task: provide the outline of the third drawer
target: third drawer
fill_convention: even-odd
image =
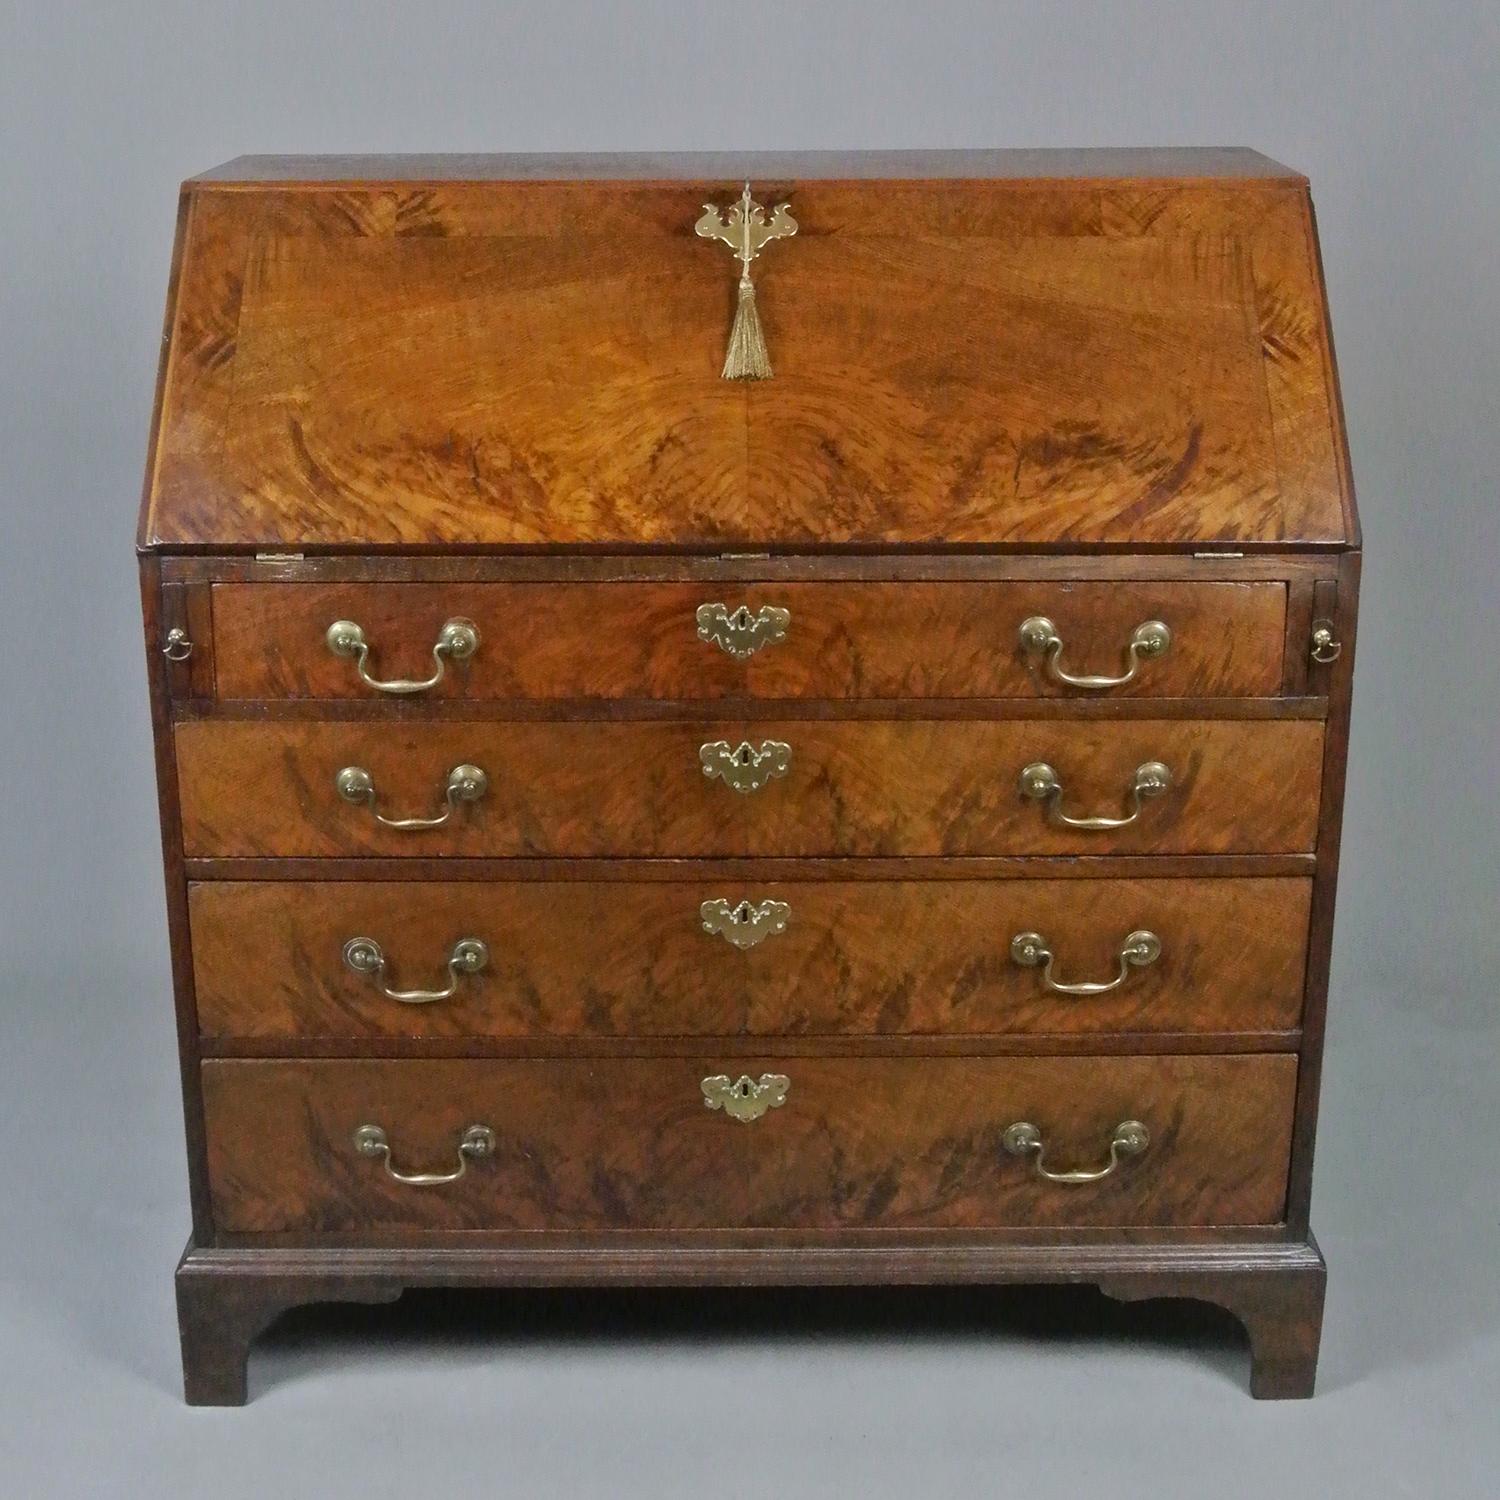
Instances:
[[[1311,880],[1278,878],[761,881],[737,879],[394,883],[381,881],[205,882],[190,888],[191,932],[199,1021],[205,1035],[221,1039],[413,1037],[1068,1034],[1287,1031],[1300,1024]]]

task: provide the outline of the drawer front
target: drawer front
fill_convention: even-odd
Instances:
[[[447,883],[209,882],[189,888],[192,946],[200,1027],[210,1037],[452,1037],[1054,1033],[1266,1031],[1295,1029],[1300,1017],[1311,881],[1278,879],[759,882],[742,880]],[[1024,942],[1013,955],[1013,939],[1031,932],[1045,940],[1051,966]],[[1069,993],[1050,987],[1113,983],[1105,993]],[[1158,940],[1156,956],[1128,939],[1142,931]],[[474,942],[484,944],[482,967],[472,965]],[[444,999],[391,998],[415,990]]]
[[[1296,1069],[1292,1056],[1231,1057],[786,1059],[661,1058],[593,1060],[214,1061],[202,1065],[215,1223],[230,1232],[373,1233],[408,1230],[597,1231],[647,1229],[1217,1225],[1275,1223],[1283,1213]],[[1145,1123],[1150,1143],[1095,1183],[1056,1183],[1037,1175],[1035,1151],[1011,1154],[1006,1129],[1023,1121],[1037,1127],[1047,1171],[1096,1171],[1108,1163],[1116,1130],[1128,1120]],[[783,1103],[750,1120],[705,1105],[704,1078],[740,1076],[787,1080]],[[462,1161],[467,1170],[454,1182],[410,1186],[389,1173],[453,1173]],[[488,1155],[460,1154],[458,1145],[476,1124],[492,1131]],[[356,1149],[356,1132],[366,1125],[383,1131],[386,1155],[366,1137],[371,1155]]]
[[[1286,600],[1281,583],[1009,582],[951,583],[847,583],[479,583],[219,584],[212,590],[217,687],[221,699],[380,698],[388,694],[366,681],[416,683],[436,676],[433,650],[449,620],[471,621],[479,639],[471,654],[444,661],[442,675],[419,696],[468,699],[651,698],[917,698],[1273,695],[1280,692]],[[368,655],[335,654],[326,640],[330,626],[343,619],[359,625]],[[1032,618],[1050,620],[1058,646],[1040,629],[1022,643],[1021,625]],[[1066,681],[1076,677],[1130,678],[1114,686],[1078,687]],[[1167,645],[1157,654],[1160,637],[1136,635],[1153,621],[1167,626]]]
[[[927,856],[1134,853],[1304,852],[1312,849],[1317,824],[1323,731],[1318,721],[1067,721],[451,722],[264,722],[193,720],[176,727],[184,847],[188,856],[470,855],[647,856]],[[488,786],[477,802],[444,800],[455,771],[466,764],[481,768]],[[1021,771],[1042,763],[1052,769],[1054,790],[1042,799],[1022,793]],[[1159,796],[1133,796],[1144,769],[1167,766],[1172,785]],[[1116,828],[1070,827],[1059,818],[1126,817],[1132,820]],[[389,828],[376,819],[442,816],[440,827]],[[345,768],[365,773],[351,802],[336,787]],[[743,742],[753,764],[731,758]]]

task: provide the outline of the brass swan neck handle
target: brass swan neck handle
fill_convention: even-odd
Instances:
[[[446,778],[444,793],[445,806],[443,812],[431,817],[390,818],[378,811],[375,783],[370,772],[361,766],[346,766],[338,772],[335,781],[338,796],[352,805],[367,805],[376,821],[386,827],[399,830],[419,830],[439,827],[449,822],[458,807],[481,800],[488,790],[487,774],[477,766],[465,763],[454,767]]]
[[[1120,988],[1126,981],[1132,969],[1150,966],[1160,957],[1162,949],[1160,937],[1148,930],[1136,930],[1126,936],[1117,951],[1118,973],[1111,980],[1099,982],[1063,982],[1056,979],[1053,972],[1055,955],[1047,939],[1037,932],[1020,932],[1012,939],[1009,952],[1012,962],[1021,967],[1041,967],[1041,982],[1046,989],[1062,995],[1089,996],[1105,994]]]
[[[1150,1134],[1146,1125],[1136,1120],[1126,1120],[1116,1126],[1111,1136],[1107,1163],[1100,1168],[1058,1171],[1050,1169],[1045,1165],[1045,1144],[1039,1128],[1028,1121],[1018,1121],[1007,1127],[1002,1136],[1002,1147],[1011,1154],[1018,1156],[1033,1155],[1033,1170],[1037,1176],[1051,1183],[1066,1185],[1082,1185],[1100,1181],[1112,1175],[1120,1166],[1124,1159],[1145,1153],[1150,1143]]]
[[[452,998],[458,991],[462,978],[478,974],[489,964],[489,950],[483,940],[465,937],[454,944],[446,962],[450,980],[445,988],[434,990],[415,989],[397,990],[386,982],[387,959],[379,943],[370,937],[358,936],[349,939],[343,946],[342,957],[347,967],[357,974],[370,977],[388,999],[404,1004],[427,1004]]]
[[[1122,816],[1074,816],[1062,811],[1063,784],[1053,766],[1044,762],[1030,763],[1022,769],[1019,781],[1021,796],[1045,803],[1047,816],[1055,824],[1079,830],[1109,830],[1129,826],[1139,819],[1145,801],[1165,794],[1173,786],[1173,776],[1169,767],[1158,761],[1147,761],[1137,767],[1127,794],[1127,812]]]
[[[457,1181],[466,1174],[470,1159],[479,1159],[491,1155],[495,1148],[495,1132],[487,1125],[478,1124],[467,1127],[457,1145],[458,1163],[456,1169],[449,1172],[404,1172],[394,1165],[388,1138],[384,1128],[375,1124],[361,1124],[354,1133],[354,1147],[363,1157],[380,1159],[387,1175],[403,1185],[422,1187],[443,1185]]]
[[[469,620],[454,617],[444,624],[432,649],[434,670],[426,679],[378,679],[369,672],[368,663],[371,648],[363,628],[352,620],[336,620],[325,633],[325,644],[335,656],[354,659],[358,676],[366,685],[380,692],[393,695],[412,695],[430,690],[444,679],[447,660],[463,661],[473,656],[479,647],[480,639],[477,626]]]
[[[1172,640],[1170,628],[1161,620],[1147,620],[1135,628],[1125,649],[1125,671],[1118,675],[1073,674],[1064,669],[1060,660],[1065,644],[1052,620],[1045,616],[1034,616],[1023,621],[1019,631],[1020,645],[1028,654],[1041,657],[1045,672],[1055,681],[1066,686],[1089,690],[1105,690],[1126,685],[1136,679],[1143,661],[1159,658],[1169,650]]]

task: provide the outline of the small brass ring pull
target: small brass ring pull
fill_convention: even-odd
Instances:
[[[1161,955],[1162,947],[1159,937],[1149,930],[1136,930],[1127,935],[1117,952],[1119,971],[1113,979],[1105,982],[1060,982],[1053,977],[1054,954],[1045,937],[1035,932],[1021,932],[1011,940],[1010,957],[1020,967],[1042,967],[1041,980],[1046,989],[1064,995],[1094,996],[1111,992],[1124,984],[1132,968],[1143,968],[1154,964]]]
[[[381,946],[371,938],[361,936],[348,939],[342,950],[343,962],[355,973],[372,978],[382,993],[391,1000],[405,1004],[427,1004],[452,998],[457,993],[462,977],[478,974],[488,966],[490,950],[482,940],[464,937],[455,943],[447,960],[450,982],[442,990],[396,990],[386,982],[387,961]]]
[[[745,1074],[733,1081],[726,1075],[716,1075],[700,1080],[705,1106],[712,1110],[722,1110],[733,1119],[745,1123],[756,1121],[772,1108],[779,1108],[786,1100],[790,1086],[789,1077],[779,1074],[762,1074],[757,1082]]]
[[[731,612],[723,602],[701,604],[696,611],[697,634],[700,639],[714,644],[736,660],[747,661],[763,647],[784,640],[788,632],[791,614],[787,609],[770,605],[762,606],[753,614],[744,603]]]
[[[190,657],[194,649],[193,644],[185,631],[178,627],[173,627],[168,632],[164,643],[160,649],[167,660],[176,663],[185,661]]]
[[[733,946],[742,951],[755,947],[768,937],[785,931],[790,917],[790,908],[787,903],[769,898],[756,904],[744,899],[736,905],[721,898],[704,901],[700,907],[700,918],[704,932],[713,935],[720,935]]]
[[[720,778],[737,793],[748,794],[757,791],[771,780],[788,775],[792,752],[787,743],[769,740],[762,741],[758,749],[745,742],[733,748],[728,742],[722,740],[703,744],[700,748],[700,761],[703,773],[709,779]]]
[[[1054,768],[1045,762],[1032,763],[1023,768],[1020,777],[1020,793],[1028,799],[1045,802],[1048,818],[1055,823],[1071,828],[1087,830],[1108,830],[1124,827],[1138,821],[1145,800],[1161,796],[1173,786],[1171,770],[1161,761],[1147,761],[1136,768],[1128,794],[1128,812],[1122,817],[1076,817],[1063,812],[1060,805],[1064,788]]]
[[[1313,662],[1323,665],[1328,665],[1338,660],[1342,651],[1342,643],[1336,639],[1331,621],[1327,620],[1317,620],[1313,622],[1309,655]]]
[[[373,677],[368,670],[370,647],[362,627],[354,621],[336,620],[325,633],[325,642],[333,655],[355,659],[359,678],[367,685],[381,692],[394,695],[408,695],[428,691],[441,682],[445,674],[447,660],[462,661],[474,656],[480,642],[478,627],[466,619],[452,618],[444,624],[432,649],[435,670],[428,678],[419,680],[402,679],[382,680]]]
[[[1034,1152],[1033,1168],[1036,1175],[1052,1183],[1074,1185],[1093,1183],[1108,1177],[1116,1171],[1124,1159],[1145,1153],[1150,1143],[1150,1134],[1146,1125],[1136,1120],[1126,1120],[1116,1126],[1111,1137],[1108,1163],[1101,1168],[1064,1171],[1053,1171],[1044,1164],[1045,1148],[1040,1130],[1033,1123],[1022,1121],[1016,1122],[1007,1127],[1002,1136],[1002,1145],[1011,1155],[1024,1156]]]
[[[408,1186],[435,1186],[455,1182],[466,1174],[469,1160],[483,1158],[492,1154],[495,1148],[495,1132],[487,1125],[472,1125],[466,1128],[458,1144],[458,1165],[454,1171],[441,1173],[408,1173],[397,1169],[393,1163],[387,1135],[383,1128],[374,1124],[362,1124],[354,1132],[354,1146],[361,1156],[382,1159],[385,1172],[394,1180]]]
[[[1169,627],[1160,620],[1148,620],[1135,628],[1125,651],[1126,670],[1119,676],[1071,674],[1062,667],[1060,659],[1065,644],[1051,619],[1043,615],[1027,618],[1020,626],[1019,637],[1023,649],[1032,654],[1044,656],[1045,671],[1053,680],[1067,686],[1090,690],[1104,690],[1128,684],[1137,677],[1142,662],[1160,657],[1170,649],[1172,637]]]
[[[370,771],[358,766],[348,766],[337,772],[336,785],[338,793],[347,803],[367,805],[378,822],[389,828],[404,830],[418,830],[438,827],[446,824],[460,805],[479,801],[487,793],[488,781],[485,771],[473,764],[461,764],[450,771],[445,783],[445,810],[434,817],[388,818],[378,810],[376,789]]]

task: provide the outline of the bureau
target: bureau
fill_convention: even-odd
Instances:
[[[673,157],[246,158],[184,184],[139,539],[193,1225],[176,1280],[187,1399],[243,1402],[248,1345],[281,1310],[306,1301],[393,1301],[406,1287],[647,1284],[1084,1283],[1122,1299],[1185,1297],[1222,1304],[1248,1329],[1255,1395],[1311,1393],[1326,1272],[1308,1223],[1359,578],[1358,534],[1307,182],[1253,152],[1184,150]]]

